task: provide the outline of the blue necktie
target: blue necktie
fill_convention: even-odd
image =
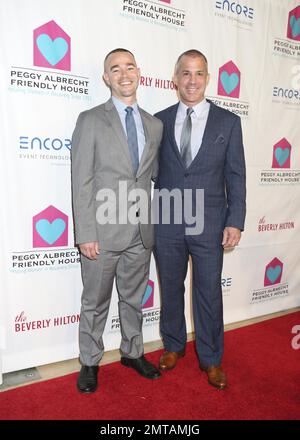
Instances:
[[[187,111],[186,117],[183,124],[182,131],[180,139],[180,152],[184,163],[186,168],[188,168],[192,162],[191,143],[192,123],[191,119],[191,115],[194,111],[193,108],[188,108]]]
[[[139,165],[139,161],[138,142],[136,125],[134,119],[133,113],[133,109],[132,107],[128,107],[124,110],[126,111],[126,116],[125,120],[127,135],[127,140],[133,168],[134,174],[136,175]]]

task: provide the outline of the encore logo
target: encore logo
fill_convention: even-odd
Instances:
[[[227,0],[217,0],[215,6],[218,9],[220,9],[227,12],[230,12],[239,16],[246,17],[250,19],[253,19],[254,11],[252,7],[249,7],[245,5],[242,5],[235,1],[231,2]]]
[[[42,67],[52,68],[69,71],[71,70],[71,39],[53,20],[39,27],[34,30],[34,39],[33,43],[34,49],[34,65]]]

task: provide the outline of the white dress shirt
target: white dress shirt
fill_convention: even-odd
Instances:
[[[210,107],[210,103],[204,98],[200,103],[192,107],[194,111],[191,115],[192,126],[191,143],[191,147],[192,161],[194,159],[200,149],[207,120]],[[175,123],[175,139],[180,152],[180,139],[184,121],[186,117],[188,107],[180,101],[177,112]]]

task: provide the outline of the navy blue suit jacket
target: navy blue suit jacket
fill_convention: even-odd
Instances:
[[[204,189],[204,229],[202,233],[194,237],[199,240],[222,240],[223,227],[230,226],[243,230],[246,211],[246,193],[245,164],[241,124],[240,118],[236,115],[215,105],[210,101],[210,108],[201,146],[191,165],[186,169],[183,164],[179,150],[176,142],[174,129],[178,103],[154,115],[164,123],[164,130],[159,159],[159,170],[155,185],[156,190],[179,188],[183,193],[183,189]],[[164,225],[160,220],[156,227],[156,236],[178,237],[185,234],[186,224],[174,224],[171,211],[171,225]]]

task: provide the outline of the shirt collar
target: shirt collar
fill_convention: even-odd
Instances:
[[[202,115],[209,106],[209,102],[204,98],[201,102],[194,106],[193,107],[194,112],[197,118],[201,117]],[[186,113],[188,106],[182,102],[180,100],[178,110],[181,116],[186,117]]]
[[[114,105],[119,113],[125,112],[125,110],[128,106],[128,105],[124,103],[124,102],[112,95],[112,98],[111,96]],[[137,102],[136,102],[129,106],[133,108],[133,112],[136,113],[138,113],[138,107]]]

